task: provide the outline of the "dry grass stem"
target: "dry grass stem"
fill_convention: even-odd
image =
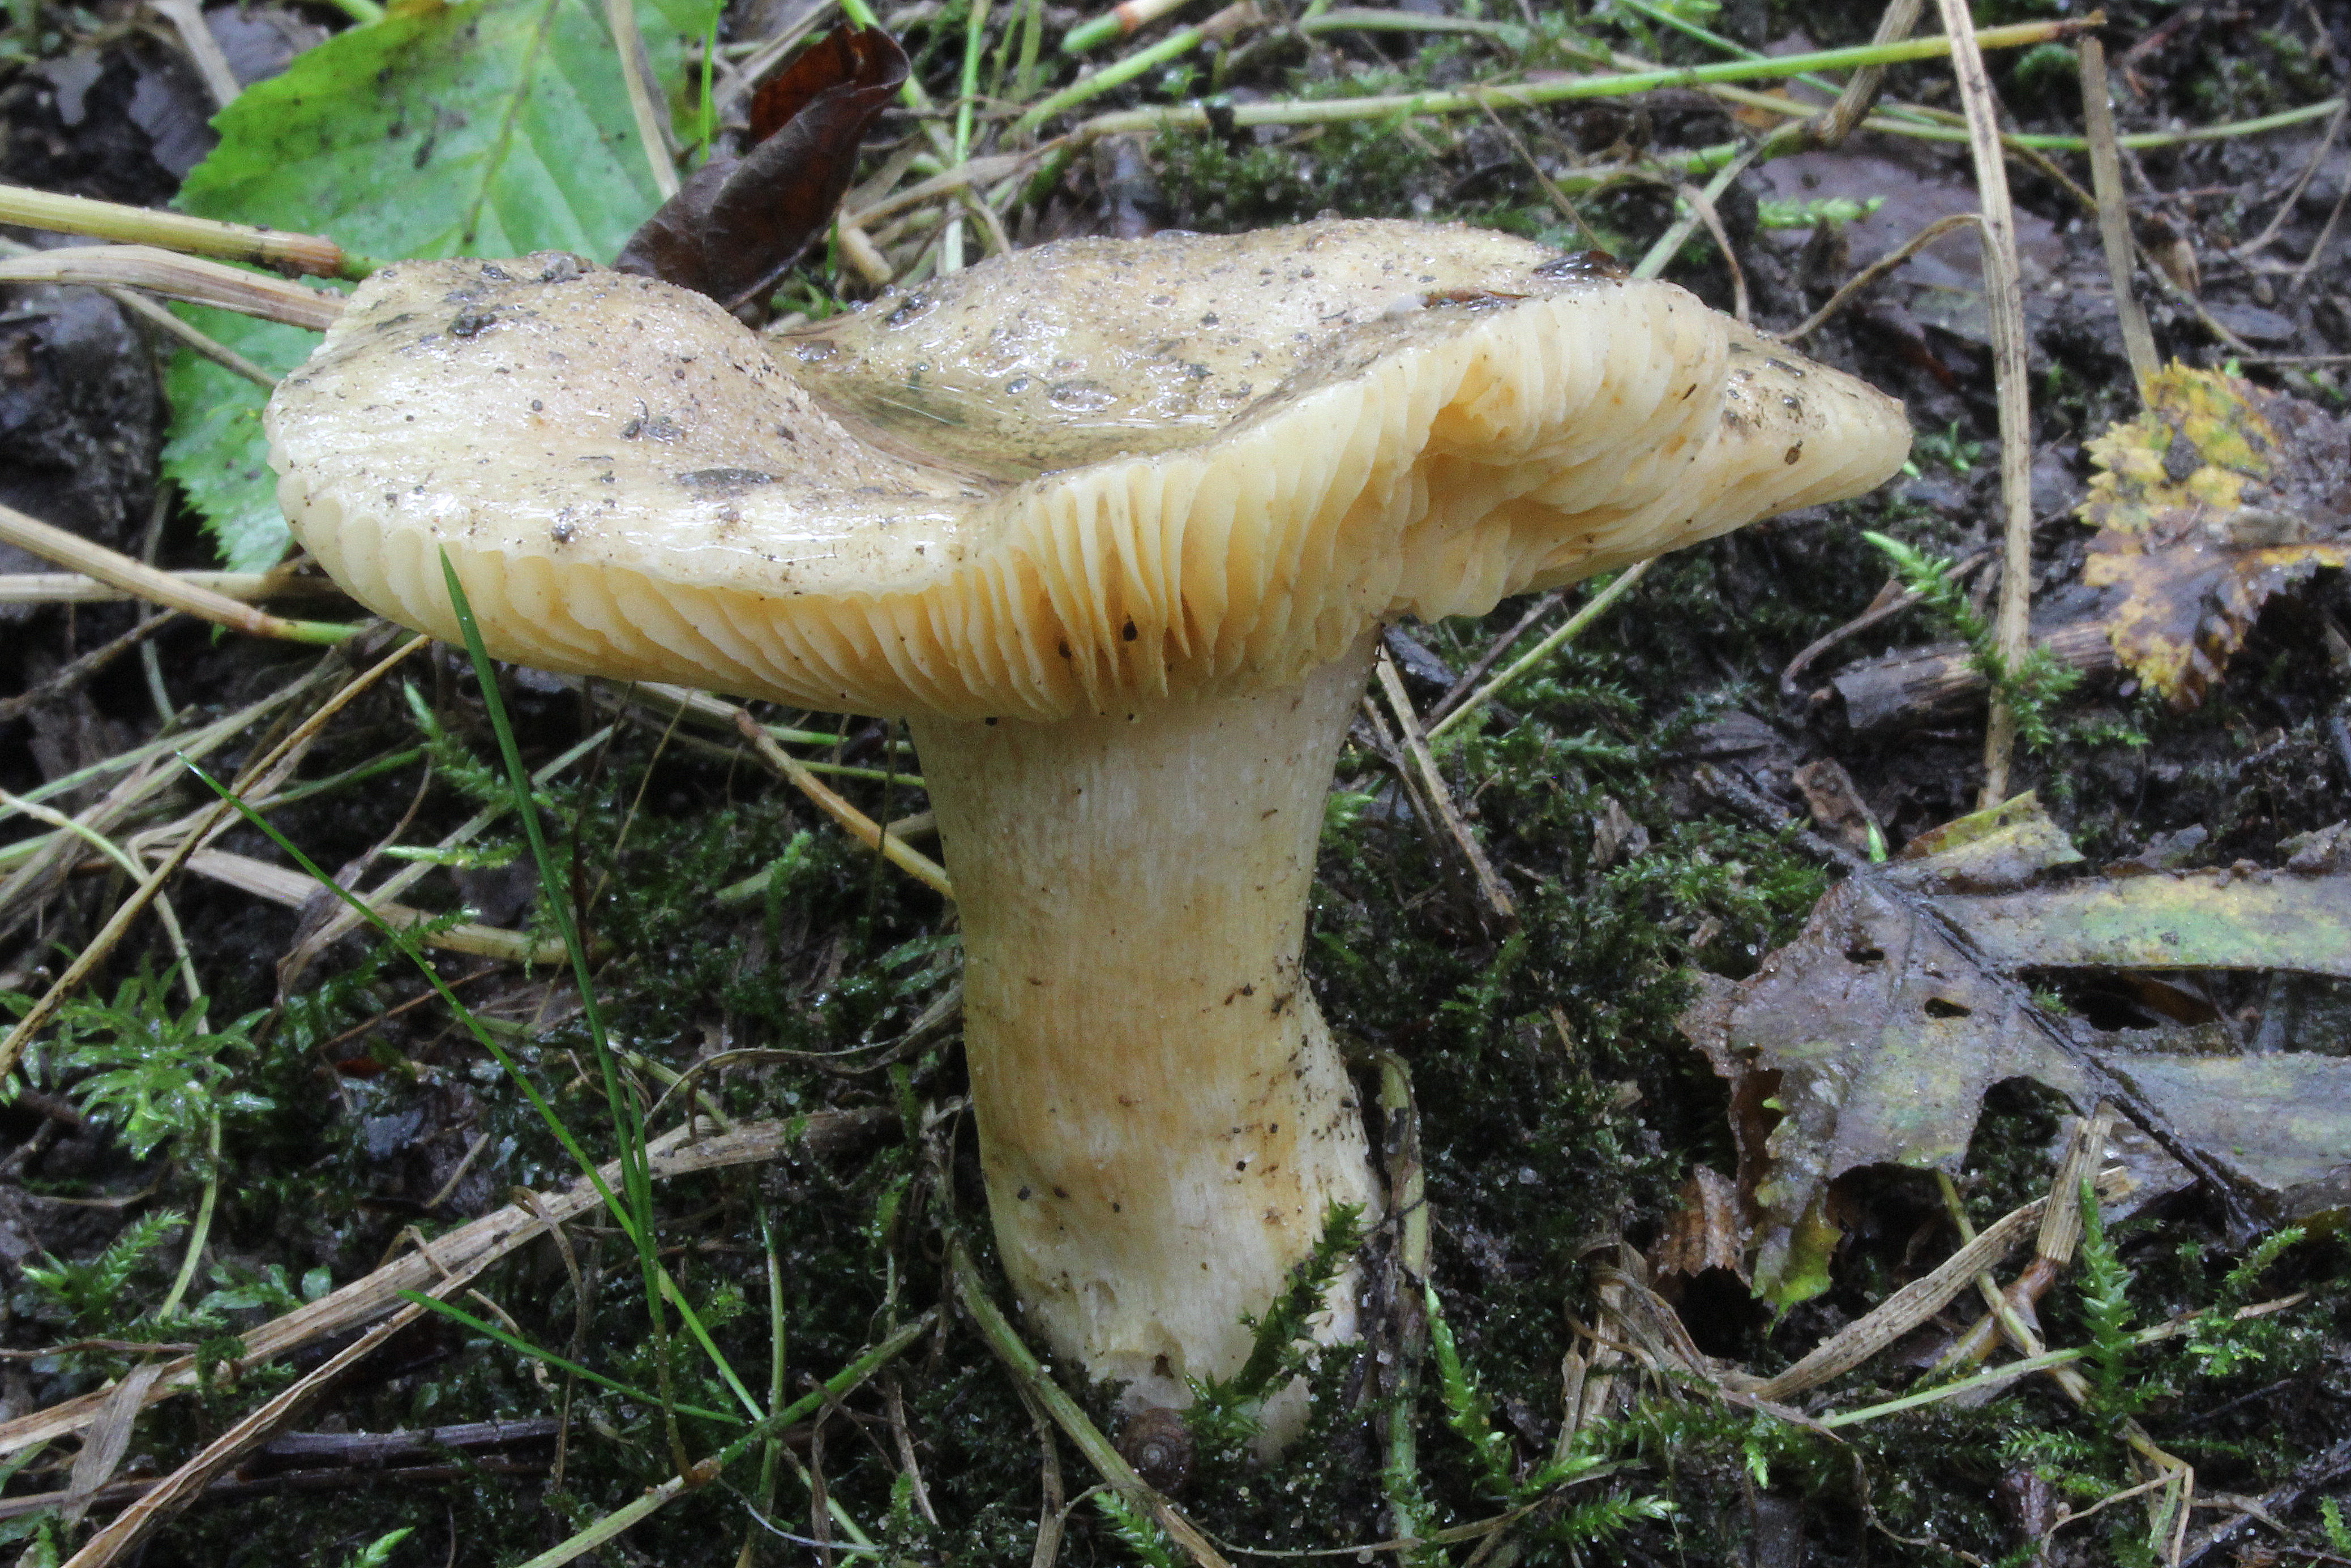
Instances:
[[[0,1078],[14,1071],[26,1044],[57,1012],[196,851],[235,819],[237,801],[233,798],[219,800],[204,811],[197,830],[184,835],[177,847],[142,881],[46,991],[0,1040]],[[334,716],[427,643],[413,636],[368,671],[353,678],[240,777],[240,784],[284,777]]]
[[[282,572],[246,572],[189,570],[161,573],[189,589],[244,603],[271,599],[298,597],[340,598],[342,591],[327,578]],[[100,603],[145,599],[145,595],[80,572],[0,574],[0,604]]]
[[[104,833],[111,831],[185,776],[179,760],[200,761],[296,699],[307,696],[341,674],[330,661],[321,661],[321,666],[255,703],[196,730],[165,736],[26,792],[21,799],[37,801],[91,786],[118,773],[127,775],[102,799],[80,811],[74,820]],[[10,873],[0,883],[0,934],[14,930],[63,875],[58,862],[68,851],[60,833],[16,841],[0,848],[0,862]],[[13,813],[0,805],[0,821]]]
[[[1928,1273],[1896,1291],[1875,1308],[1774,1377],[1734,1385],[1759,1398],[1778,1401],[1805,1391],[1862,1364],[1935,1314],[2022,1240],[2027,1231],[2038,1228],[2052,1199],[2043,1198],[2012,1210]],[[2118,1168],[2101,1176],[2100,1191],[2116,1196],[2127,1188],[2127,1183]]]
[[[344,303],[338,294],[149,245],[122,244],[108,246],[74,246],[16,256],[0,263],[0,283],[41,283],[133,287],[198,304],[212,306],[322,332],[340,316]]]
[[[2233,247],[2231,254],[2241,259],[2249,259],[2268,247],[2278,237],[2297,209],[2300,199],[2319,169],[2325,164],[2344,128],[2347,111],[2338,107],[2329,120],[2328,129],[2268,223],[2258,235]]]
[[[1938,0],[1947,33],[1952,39],[1952,67],[1967,117],[1982,217],[1984,298],[1991,324],[2001,445],[2001,492],[2004,508],[2003,571],[1995,624],[1999,653],[2011,670],[2021,667],[2030,650],[2028,620],[2032,582],[2031,426],[2028,353],[2013,214],[1992,89],[1973,30],[1968,0]],[[2009,768],[2016,737],[2015,716],[1996,693],[1985,741],[1982,806],[1995,805],[2007,798]]]
[[[184,214],[0,184],[0,222],[55,232],[82,234],[133,245],[155,245],[172,251],[221,257],[263,267],[321,277],[355,276],[360,265],[329,239],[195,217]]]
[[[299,977],[313,959],[356,929],[364,918],[348,904],[337,899],[317,928],[308,930],[279,963],[281,980]],[[427,860],[403,866],[372,891],[359,895],[361,902],[397,923],[392,901],[435,869]],[[603,745],[613,732],[608,725],[569,747],[532,774],[534,785],[544,786]],[[438,841],[434,848],[446,851],[461,848],[503,817],[510,808],[500,806],[481,810]],[[541,948],[532,948],[529,962],[559,962],[562,956],[559,943],[554,959],[537,957]],[[321,891],[305,876],[306,898]],[[271,802],[266,798],[250,801],[258,810],[266,810]],[[515,953],[493,955],[514,958]]]
[[[246,1454],[266,1443],[292,1420],[311,1399],[423,1315],[426,1308],[407,1304],[234,1425],[126,1509],[69,1559],[64,1568],[107,1568],[134,1549],[155,1529],[198,1498],[211,1483]],[[442,1299],[464,1287],[495,1259],[486,1256],[423,1288],[424,1293]],[[141,1370],[159,1375],[163,1369],[151,1366]]]
[[[1516,903],[1452,799],[1452,792],[1436,762],[1403,682],[1385,646],[1379,650],[1375,667],[1377,677],[1398,725],[1405,751],[1421,779],[1424,795],[1437,814],[1438,821],[1462,854],[1474,877],[1480,898],[1495,915],[1508,924],[1517,921]]]
[[[1881,66],[1865,66],[1855,71],[1831,109],[1814,120],[1810,135],[1815,144],[1831,149],[1841,145],[1866,116],[1882,86],[1886,68]],[[1924,0],[1889,0],[1872,41],[1881,47],[1909,37],[1922,15]]]
[[[108,287],[100,290],[120,306],[152,327],[204,357],[265,389],[275,390],[278,378],[135,289]]]
[[[1749,324],[1750,318],[1750,298],[1745,272],[1719,215],[1713,195],[1704,189],[1683,183],[1676,187],[1676,194],[1688,204],[1713,240],[1730,275],[1733,291],[1733,317],[1742,324]]]
[[[1049,142],[1018,154],[999,154],[968,160],[908,187],[880,196],[861,208],[845,208],[840,222],[843,226],[870,231],[877,222],[937,199],[1025,172],[1044,156],[1057,148],[1058,143]]]
[[[1950,214],[1928,224],[1895,250],[1871,262],[1838,288],[1832,298],[1798,326],[1772,336],[1784,342],[1793,343],[1817,330],[1866,289],[1943,236],[1961,227],[1980,225],[1980,219],[1977,214]]]
[[[320,894],[319,885],[305,873],[221,851],[203,849],[188,858],[187,870],[287,908],[302,909]],[[533,941],[527,934],[466,921],[425,935],[427,946],[528,965],[553,965],[564,962],[567,952],[559,940]],[[438,918],[433,913],[390,902],[378,902],[379,895],[369,898],[370,905],[389,925],[408,930]]]
[[[540,1197],[533,1205],[511,1204],[434,1239],[430,1258],[419,1251],[402,1257],[329,1294],[245,1333],[235,1368],[253,1368],[323,1338],[360,1328],[402,1307],[401,1292],[427,1291],[434,1283],[502,1258],[556,1227],[601,1207],[602,1198],[584,1177],[557,1195]],[[746,1124],[731,1135],[690,1137],[684,1127],[651,1141],[645,1153],[651,1175],[659,1179],[776,1158],[799,1144],[820,1155],[857,1142],[887,1117],[883,1112],[819,1112],[790,1119]],[[107,1398],[102,1390],[0,1424],[0,1455],[86,1429]],[[194,1356],[167,1362],[147,1402],[151,1404],[199,1385]],[[601,1167],[608,1186],[621,1179],[618,1162]]]
[[[659,100],[650,84],[652,74],[644,40],[629,0],[605,0],[605,18],[612,37],[640,145],[657,192],[664,200],[675,195],[681,187],[675,162],[678,151],[666,104]]]
[[[2102,41],[2092,35],[2078,43],[2085,127],[2087,135],[2099,225],[2126,360],[2143,395],[2160,367],[2148,323],[2134,288],[2134,252]]]
[[[823,783],[806,766],[781,747],[747,711],[737,709],[734,723],[767,763],[853,837],[925,885],[952,901],[954,895],[952,883],[943,866],[886,833],[879,824]]]
[[[216,109],[225,109],[242,93],[242,86],[206,20],[198,0],[147,0],[148,8],[168,20],[179,37],[185,52]]]
[[[0,506],[0,540],[109,585],[131,596],[191,614],[247,634],[316,644],[338,642],[358,629],[344,624],[296,621],[272,615],[198,585],[183,575],[158,570],[73,533]]]

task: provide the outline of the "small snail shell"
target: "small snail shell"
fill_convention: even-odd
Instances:
[[[1194,1458],[1193,1439],[1179,1410],[1155,1406],[1136,1412],[1124,1425],[1116,1446],[1119,1451],[1150,1486],[1171,1496],[1180,1491],[1188,1479]]]

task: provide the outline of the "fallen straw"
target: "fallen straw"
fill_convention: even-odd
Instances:
[[[232,601],[248,602],[280,597],[337,598],[342,591],[325,577],[277,571],[262,572],[190,570],[163,573],[191,590],[212,592]],[[143,598],[141,593],[78,571],[49,573],[0,573],[0,604],[30,604],[115,602]]]
[[[0,507],[0,540],[115,588],[133,597],[183,612],[248,634],[322,645],[340,642],[360,629],[356,625],[287,619],[258,611],[173,573],[153,568],[68,531],[5,507]]]
[[[1837,70],[1943,57],[1951,51],[1948,37],[1933,36],[1884,45],[1869,44],[1760,60],[1735,60],[1636,72],[1606,73],[1492,86],[1359,98],[1210,105],[1203,102],[1109,112],[1075,127],[1071,135],[1083,141],[1126,131],[1238,128],[1286,124],[1325,124],[1354,120],[1384,120],[1398,114],[1448,114],[1535,107],[1556,102],[1626,96],[1659,89],[1727,82],[1779,79],[1810,70]],[[2074,37],[2095,22],[2086,18],[1989,27],[1971,36],[1981,49],[2022,47]]]
[[[1970,32],[1968,0],[1938,0],[1947,32],[1958,39],[1950,58],[1967,119],[1982,219],[1983,292],[1991,332],[2001,441],[2001,487],[2004,511],[2003,569],[1996,622],[2000,655],[2009,670],[2021,668],[2030,650],[2028,620],[2031,589],[2032,513],[2030,475],[2032,457],[2028,354],[2014,221],[1994,96],[1984,60]],[[2007,797],[2009,769],[2017,733],[2015,713],[2003,694],[1995,689],[1986,738],[1981,806],[1996,805]]]
[[[1458,707],[1426,731],[1425,738],[1431,747],[1525,674],[1549,658],[1558,648],[1579,634],[1643,578],[1654,563],[1654,558],[1625,570],[1559,627],[1460,704]]]
[[[937,893],[952,900],[956,894],[945,868],[895,838],[840,795],[820,782],[807,766],[783,749],[748,713],[738,709],[736,720],[738,729],[767,762],[854,837]]]
[[[83,234],[135,245],[148,245],[315,276],[359,278],[373,268],[371,262],[350,256],[325,237],[222,222],[158,210],[0,184],[0,222],[56,232]]]
[[[238,267],[146,245],[114,246],[68,246],[0,260],[0,283],[43,283],[136,287],[193,303],[214,306],[321,332],[342,312],[341,296]]]

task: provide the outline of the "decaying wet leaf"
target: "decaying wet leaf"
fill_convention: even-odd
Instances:
[[[2158,373],[2148,388],[2149,407],[2137,420],[2115,425],[2086,446],[2100,469],[2078,515],[2097,532],[2083,571],[2087,584],[2120,591],[2106,615],[2108,636],[2124,664],[2166,699],[2181,707],[2195,705],[2220,674],[2268,599],[2316,570],[2351,561],[2351,423],[2226,375],[2176,364]]]
[[[2013,970],[2122,967],[2152,970],[2287,968],[2351,978],[2351,874],[2294,872],[2053,877],[2080,856],[2029,797],[1950,826],[1888,867],[1855,875],[1821,900],[1802,934],[1744,982],[1715,981],[1681,1025],[1730,1085],[1742,1190],[1752,1219],[1756,1289],[1782,1306],[1820,1291],[1839,1232],[1830,1209],[1830,1185],[1847,1171],[1873,1164],[1958,1171],[1988,1089],[2010,1078],[2032,1078],[2086,1106],[2094,1097],[2085,1068],[2052,1035],[2069,1040],[2167,1117],[2174,1133],[2262,1186],[2289,1217],[2344,1207],[2351,1198],[2351,1060],[2297,1051],[2245,1057],[2165,1053],[2042,1015],[2013,978]]]
[[[635,232],[614,262],[617,269],[645,274],[702,293],[733,310],[762,298],[824,232],[852,179],[862,136],[907,77],[908,59],[887,32],[842,26],[811,47],[758,89],[750,110],[756,145],[743,158],[713,158]]]
[[[1655,1249],[1653,1270],[1659,1278],[1690,1279],[1709,1269],[1724,1269],[1745,1281],[1747,1274],[1737,1185],[1707,1166],[1697,1166],[1677,1193],[1678,1204]]]

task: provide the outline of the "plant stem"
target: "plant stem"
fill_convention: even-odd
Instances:
[[[358,625],[291,620],[272,615],[197,586],[176,574],[160,570],[77,535],[5,507],[0,507],[0,539],[138,598],[207,620],[247,634],[322,645],[339,643],[360,630]]]
[[[208,1151],[208,1173],[181,1266],[170,1290],[155,1313],[158,1320],[167,1319],[178,1309],[194,1278],[216,1209],[222,1150],[220,1117],[216,1112],[209,1117]]]
[[[1644,578],[1654,563],[1654,559],[1637,563],[1618,574],[1568,620],[1426,732],[1426,739],[1432,747],[1479,708],[1500,695],[1516,680],[1550,658],[1558,648],[1573,639]]]
[[[1050,1376],[991,1299],[961,1239],[949,1239],[949,1265],[956,1297],[984,1341],[1107,1484],[1132,1503],[1144,1510],[1198,1563],[1212,1568],[1231,1568],[1228,1563],[1190,1521],[1137,1474],[1131,1464]]]
[[[904,1325],[853,1361],[819,1388],[751,1427],[715,1454],[694,1465],[690,1471],[675,1475],[566,1541],[523,1563],[518,1568],[557,1568],[604,1545],[680,1496],[707,1485],[756,1444],[763,1444],[832,1400],[842,1398],[928,1333],[935,1314],[932,1312]]]
[[[1254,5],[1245,3],[1225,8],[1203,22],[1176,30],[1161,40],[1124,57],[1035,104],[1013,122],[1015,135],[1033,129],[1053,115],[1123,84],[1161,64],[1246,25],[1255,15]]]
[[[266,229],[125,204],[0,184],[0,222],[56,232],[83,234],[121,242],[225,258],[267,268],[326,277],[362,277],[373,267],[324,237]]]
[[[1389,7],[1353,6],[1330,10],[1299,21],[1298,31],[1310,36],[1340,31],[1448,33],[1487,37],[1514,51],[1523,51],[1532,43],[1532,36],[1525,26],[1470,16],[1406,11]],[[1602,57],[1593,50],[1589,57]]]
[[[2095,37],[2083,39],[2078,47],[2079,70],[2101,237],[2125,350],[2144,404],[2160,365],[2147,315],[2134,290],[2135,259],[2103,45]]]
[[[2001,495],[2004,506],[2003,570],[1996,623],[2000,657],[2005,671],[2018,671],[2030,650],[2028,618],[2031,590],[2032,507],[2029,484],[2032,458],[2028,353],[2013,214],[1993,93],[1981,53],[1966,29],[1970,18],[1968,0],[1938,0],[1947,32],[1957,39],[1951,64],[1966,111],[1982,219],[1983,289],[1993,353],[2001,453]],[[1985,777],[1980,806],[1989,808],[2007,798],[2009,768],[2017,731],[2015,706],[1995,687],[1985,744]]]
[[[1882,45],[1871,44],[1760,60],[1741,60],[1506,85],[1359,98],[1210,106],[1200,102],[1104,114],[1082,123],[1071,134],[1087,139],[1127,131],[1210,128],[1214,122],[1233,126],[1324,124],[1410,114],[1447,114],[1532,107],[1564,101],[1626,96],[1667,88],[1783,78],[1809,70],[1844,69],[1942,57],[1949,52],[1949,39],[1938,36]],[[2014,48],[2071,37],[2084,29],[2080,21],[2023,23],[1984,29],[1973,36],[1981,48]],[[1046,107],[1040,104],[1024,120]]]
[[[1385,1156],[1399,1224],[1396,1263],[1399,1278],[1396,1291],[1398,1332],[1393,1385],[1386,1398],[1386,1447],[1381,1479],[1395,1534],[1402,1538],[1425,1539],[1432,1521],[1418,1473],[1416,1410],[1428,1327],[1426,1307],[1431,1233],[1419,1148],[1417,1116],[1407,1065],[1392,1052],[1379,1054],[1380,1106],[1386,1124]],[[1416,1563],[1442,1562],[1442,1556],[1425,1547],[1407,1559]]]

